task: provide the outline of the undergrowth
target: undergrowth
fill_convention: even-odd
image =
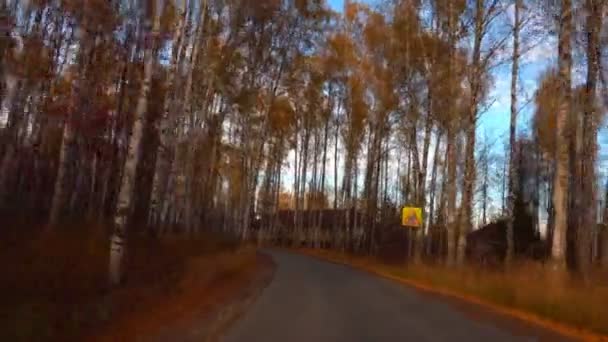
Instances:
[[[121,287],[110,289],[107,285],[107,275],[109,244],[109,236],[107,227],[93,224],[76,224],[66,226],[49,233],[33,233],[41,230],[27,229],[4,231],[0,237],[0,270],[3,279],[0,283],[0,341],[34,341],[55,340],[59,341],[80,340],[87,332],[101,329],[117,315],[141,309],[142,303],[151,302],[151,298],[174,295],[188,282],[192,282],[184,272],[190,263],[197,262],[204,268],[207,279],[194,279],[200,282],[209,282],[238,271],[243,258],[225,257],[233,254],[240,247],[235,241],[219,235],[206,234],[196,237],[167,237],[156,239],[143,234],[130,236],[126,261],[126,281]]]

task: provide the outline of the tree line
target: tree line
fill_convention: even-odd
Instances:
[[[503,208],[497,213],[507,221],[507,264],[516,256],[513,214],[517,197],[525,190],[536,214],[545,207],[551,265],[586,272],[599,261],[608,266],[608,236],[597,220],[601,185],[598,175],[598,133],[608,96],[604,72],[605,6],[602,0],[529,1],[525,0],[390,0],[372,4],[346,1],[343,9],[334,12],[324,0],[85,0],[11,0],[0,3],[1,112],[0,136],[0,208],[4,217],[29,217],[52,231],[68,218],[107,221],[113,226],[111,280],[118,282],[124,243],[129,231],[145,231],[159,236],[171,232],[194,234],[203,229],[215,229],[248,240],[287,229],[296,233],[321,225],[323,210],[305,219],[311,210],[329,208],[340,211],[331,233],[341,235],[344,249],[363,238],[367,251],[374,254],[376,231],[404,205],[423,207],[426,227],[417,231],[414,245],[417,257],[424,255],[423,240],[435,228],[446,234],[445,261],[448,265],[464,264],[468,232],[491,220],[488,207],[494,190],[491,171],[492,148],[487,141],[477,142],[480,118],[491,107],[496,68],[510,66],[511,85],[509,138],[501,174]],[[557,40],[557,63],[546,71],[532,100],[534,109],[529,138],[517,137],[518,117],[527,104],[522,99],[519,64],[536,43],[552,37]],[[293,201],[293,226],[286,228],[276,224],[282,195],[289,190]],[[318,231],[310,243],[318,246]],[[573,82],[574,71],[583,81]]]

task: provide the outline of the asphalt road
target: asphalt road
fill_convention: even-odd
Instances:
[[[268,342],[325,341],[339,342],[378,341],[568,341],[563,337],[511,318],[504,317],[473,305],[447,298],[434,296],[348,267],[325,262],[310,257],[283,252],[270,252],[277,264],[277,268],[274,278],[246,314],[233,325],[224,339],[229,342],[254,341]]]

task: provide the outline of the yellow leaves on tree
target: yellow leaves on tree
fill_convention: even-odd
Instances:
[[[354,2],[352,2],[348,1],[345,6],[344,10],[344,14],[345,18],[348,22],[351,22],[355,21],[359,13],[360,9],[360,5]]]
[[[257,102],[257,90],[248,88],[243,88],[237,96],[236,95],[235,102],[239,109],[240,113],[246,115],[250,114],[255,109]]]
[[[270,109],[269,116],[269,125],[273,134],[280,137],[285,136],[290,130],[292,126],[295,119],[294,115],[294,111],[291,103],[289,98],[285,96],[280,96],[274,100]]]
[[[315,191],[313,190],[306,193],[305,201],[305,205],[308,210],[314,210],[325,209],[329,207],[329,203],[326,192],[320,191]]]
[[[16,73],[19,77],[27,79],[35,83],[48,79],[52,76],[50,68],[51,61],[49,49],[45,47],[39,36],[33,35],[23,39],[23,54],[19,59],[14,61],[12,71]]]
[[[466,7],[466,0],[452,0],[448,1],[434,1],[433,5],[438,15],[439,20],[446,31],[451,29],[456,30],[458,26],[457,20]]]
[[[323,94],[322,92],[323,84],[325,80],[323,76],[315,67],[311,60],[308,60],[308,70],[310,79],[307,85],[305,93],[305,100],[307,104],[307,115],[310,115],[312,120],[311,127],[313,127],[321,123],[321,120],[315,120],[322,117],[323,117]]]
[[[556,126],[557,114],[560,109],[560,99],[555,95],[560,93],[560,88],[561,84],[557,71],[553,69],[544,74],[539,87],[536,92],[534,97],[536,108],[533,119],[533,128],[539,144],[546,155],[550,159],[554,158],[557,146],[556,143],[564,143],[564,137],[558,137],[556,133]],[[573,90],[573,102],[572,113],[574,116],[574,121],[567,120],[567,134],[572,134],[579,143],[582,136],[582,123],[586,102],[587,96],[586,86],[582,85]],[[603,116],[602,110],[598,110],[598,103],[594,104],[596,116],[594,118],[596,125],[599,125]]]
[[[295,205],[295,202],[292,194],[288,192],[280,192],[278,198],[278,204],[279,210],[285,210],[294,209]]]
[[[250,18],[257,22],[262,22],[267,21],[271,19],[279,13],[281,8],[281,0],[258,0],[256,1],[243,1],[243,7],[245,8],[246,12]]]
[[[320,0],[295,0],[295,6],[299,13],[305,18],[311,18],[320,19],[328,16],[328,11],[324,7],[324,1]]]
[[[364,80],[359,75],[355,75],[350,78],[348,83],[349,89],[349,94],[350,110],[348,111],[349,121],[346,144],[349,154],[355,155],[357,153],[365,126],[365,122],[367,115],[368,106],[365,100],[365,87]]]
[[[467,91],[464,87],[468,62],[466,54],[456,51],[453,64],[449,59],[445,53],[436,60],[436,63],[431,65],[429,79],[431,86],[431,91],[433,98],[433,116],[442,126],[447,127],[448,124],[454,125],[459,123],[464,111],[462,107],[468,105],[467,99],[469,99]],[[442,43],[438,46],[447,48]]]
[[[52,117],[64,117],[68,112],[71,89],[71,85],[73,81],[73,73],[68,70],[63,77],[54,83],[51,88],[48,96],[46,97],[42,107],[44,113]]]
[[[349,65],[353,64],[357,61],[356,50],[352,39],[347,35],[343,33],[337,33],[329,38],[327,43],[328,45],[326,60],[326,65],[329,73],[333,73],[342,71]]]
[[[119,19],[111,1],[103,0],[89,0],[85,1],[81,0],[64,0],[62,3],[63,8],[76,17],[79,21],[80,25],[86,24],[85,28],[91,32],[111,32],[118,25]]]
[[[376,12],[372,12],[369,16],[366,22],[363,32],[365,43],[369,50],[373,53],[382,53],[385,47],[390,41],[391,37],[389,32],[385,21],[385,17],[381,14]]]
[[[416,68],[420,68],[420,64],[424,62],[424,55],[427,48],[423,43],[421,36],[422,32],[418,16],[416,10],[413,5],[408,2],[404,2],[396,7],[394,15],[395,18],[391,26],[392,34],[394,38],[391,50],[391,57],[400,68],[405,75],[409,75],[412,70]]]
[[[378,103],[380,114],[385,115],[389,112],[397,108],[399,99],[395,91],[395,86],[392,72],[387,69],[383,69],[378,72],[376,78],[375,87],[375,91]]]
[[[535,98],[536,110],[534,114],[533,123],[534,130],[539,144],[544,152],[552,159],[555,153],[556,131],[556,114],[559,109],[559,98],[555,95],[559,93],[560,84],[558,73],[554,70],[550,70],[542,78],[540,85],[535,94]]]
[[[175,1],[166,1],[164,9],[162,12],[161,19],[161,33],[168,36],[175,29],[175,25],[178,19],[178,14],[179,16],[178,10],[175,6]]]

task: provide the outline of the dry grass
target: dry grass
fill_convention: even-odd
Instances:
[[[125,292],[120,295],[126,302],[131,304],[131,310],[123,310],[114,317],[113,322],[100,331],[89,337],[90,341],[125,341],[144,340],[170,331],[171,338],[179,340],[181,334],[187,333],[182,327],[190,328],[188,322],[198,319],[228,302],[253,281],[258,271],[259,266],[256,261],[255,248],[246,247],[236,252],[220,252],[215,254],[192,258],[187,262],[186,269],[171,291],[161,296],[143,295],[141,299],[136,302],[123,297],[132,295]]]
[[[83,335],[98,334],[110,328],[114,321],[144,312],[148,314],[167,298],[175,298],[192,286],[203,287],[226,280],[255,263],[255,252],[250,249],[243,250],[235,243],[220,236],[207,235],[194,239],[174,238],[154,239],[143,236],[132,236],[129,241],[129,253],[127,257],[127,278],[124,286],[112,291],[108,291],[106,278],[109,243],[109,237],[104,227],[92,225],[74,225],[53,233],[34,237],[33,230],[12,230],[20,232],[0,236],[0,271],[3,279],[0,283],[0,341],[56,340],[60,341],[81,340]],[[194,268],[199,272],[190,272]]]
[[[479,303],[506,309],[501,311],[521,317],[563,332],[577,334],[584,337],[599,337],[593,334],[608,335],[608,286],[584,284],[566,276],[559,276],[539,264],[526,263],[512,268],[508,273],[479,270],[469,268],[449,269],[440,266],[418,265],[389,266],[371,258],[347,256],[333,251],[303,250],[304,253],[347,264],[383,275],[402,280],[416,286]]]

